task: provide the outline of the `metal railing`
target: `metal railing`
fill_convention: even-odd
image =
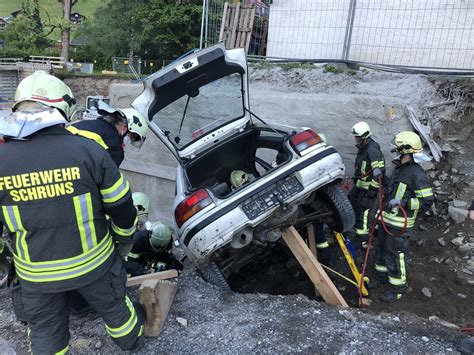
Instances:
[[[113,57],[112,59],[112,63],[113,71],[119,73],[129,73],[133,74],[137,73],[139,76],[141,73],[141,69],[142,61],[140,57],[134,56],[130,58],[128,57]],[[135,72],[132,71],[133,68]]]
[[[30,56],[29,62],[31,63],[44,64],[50,65],[55,69],[61,69],[63,68],[65,64],[64,59],[63,57],[40,56]]]
[[[381,65],[451,69],[474,69],[474,1],[470,0],[284,0],[274,0],[268,5],[268,1],[258,0],[245,0],[241,3],[253,3],[259,8],[264,9],[263,13],[268,19],[268,36],[259,35],[254,26],[254,31],[248,53],[280,58],[349,60]],[[224,0],[204,0],[204,16],[203,45],[208,46],[217,43],[224,5]]]

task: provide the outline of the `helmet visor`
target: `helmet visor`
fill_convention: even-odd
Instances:
[[[145,140],[145,138],[143,138],[138,134],[134,132],[128,130],[127,137],[129,139],[125,139],[124,141],[129,147],[132,151],[140,151],[141,148]]]
[[[52,108],[41,111],[16,111],[3,118],[0,112],[0,135],[2,135],[17,139],[24,138],[44,128],[59,124],[66,124],[67,122],[62,114],[57,109]]]

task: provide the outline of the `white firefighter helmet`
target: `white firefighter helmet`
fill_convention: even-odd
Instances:
[[[146,118],[140,112],[133,108],[119,109],[125,116],[127,120],[128,127],[128,131],[132,133],[135,138],[131,138],[131,144],[136,148],[140,149],[146,139],[146,135],[148,131],[148,123]]]
[[[100,99],[97,103],[97,113],[102,116],[113,116],[114,118],[113,122],[116,124],[126,124],[127,122],[127,118],[121,109],[115,108],[111,106],[106,102]]]
[[[19,84],[15,93],[12,111],[16,111],[20,103],[27,101],[32,101],[37,102],[46,106],[58,109],[63,115],[68,122],[72,120],[76,112],[76,101],[70,88],[61,80],[43,71],[36,71],[31,75],[23,79]]]
[[[153,247],[157,249],[165,248],[169,243],[170,242],[172,233],[171,228],[159,222],[157,222],[152,226],[150,234],[150,242],[152,246]]]
[[[357,123],[352,127],[351,134],[356,137],[359,137],[363,139],[370,137],[372,133],[370,128],[368,124],[364,121],[362,121]]]
[[[140,217],[144,215],[148,215],[149,211],[150,202],[148,197],[145,193],[141,192],[133,192],[132,197],[133,203],[137,210],[137,216]]]
[[[69,87],[59,79],[42,71],[38,71],[21,81],[16,90],[11,114],[0,117],[0,135],[10,137],[13,139],[23,139],[45,128],[60,124],[65,124],[73,118],[76,112],[75,105],[75,100]]]

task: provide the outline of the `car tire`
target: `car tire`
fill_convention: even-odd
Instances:
[[[230,291],[231,291],[231,289],[224,276],[218,266],[215,262],[210,262],[208,266],[205,270],[201,270],[200,273],[203,279],[207,282],[223,290]]]
[[[327,225],[333,230],[340,233],[348,232],[353,228],[355,221],[355,215],[352,206],[347,197],[340,188],[338,185],[330,185],[319,189],[321,199],[323,200],[333,213],[333,221]]]

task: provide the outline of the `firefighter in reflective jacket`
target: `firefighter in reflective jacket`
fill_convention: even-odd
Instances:
[[[172,252],[173,241],[171,228],[159,222],[145,226],[148,227],[138,232],[133,236],[133,246],[125,260],[125,266],[127,273],[131,276],[138,276],[148,272],[155,272],[172,269],[180,270],[184,269],[182,263],[175,258]]]
[[[95,120],[85,120],[76,122],[66,128],[72,133],[92,140],[96,142],[110,154],[115,164],[119,167],[124,159],[124,151],[123,146],[125,142],[129,141],[130,145],[138,150],[140,149],[146,138],[146,134],[148,130],[148,124],[146,118],[139,112],[133,108],[117,109],[111,107],[102,101],[99,101],[97,111],[101,116]]]
[[[63,125],[72,118],[75,112],[75,101],[71,90],[60,80],[42,71],[38,71],[21,81],[16,91],[12,115],[0,121],[0,134],[9,137],[9,143],[0,147],[0,224],[5,225],[12,234],[13,260],[21,287],[21,298],[29,328],[29,336],[32,353],[63,353],[67,351],[69,339],[69,316],[68,291],[77,290],[104,320],[106,331],[122,350],[136,350],[143,346],[143,316],[141,308],[136,310],[126,292],[126,273],[120,255],[125,256],[130,250],[132,236],[136,228],[136,211],[133,205],[129,185],[108,154],[94,142],[72,135]]]
[[[419,211],[430,206],[433,202],[433,193],[425,173],[421,166],[414,161],[413,154],[421,152],[422,148],[421,140],[415,132],[400,132],[394,139],[394,150],[400,154],[400,159],[395,161],[396,167],[386,187],[386,199],[389,203],[387,207],[382,213],[383,220],[390,234],[386,232],[381,225],[378,229],[378,254],[375,266],[378,283],[388,283],[389,289],[380,299],[385,302],[390,302],[401,298],[407,289],[406,265],[405,254],[408,250],[409,242],[409,237],[412,233],[416,218]],[[406,211],[406,220],[400,206]]]
[[[358,150],[355,162],[355,177],[354,186],[351,190],[348,196],[355,213],[355,233],[359,242],[364,242],[368,240],[368,236],[370,225],[370,220],[373,216],[379,187],[378,178],[384,176],[385,172],[385,160],[378,143],[371,138],[372,133],[369,126],[366,122],[360,122],[352,127],[352,135],[354,136]]]
[[[129,276],[138,276],[148,272],[154,272],[171,269],[182,270],[184,265],[175,258],[172,252],[173,241],[171,228],[159,222],[155,223],[148,221],[150,202],[146,194],[142,192],[134,192],[132,195],[133,203],[137,211],[138,222],[137,231],[133,237],[133,246],[129,253],[125,259],[125,268]]]

